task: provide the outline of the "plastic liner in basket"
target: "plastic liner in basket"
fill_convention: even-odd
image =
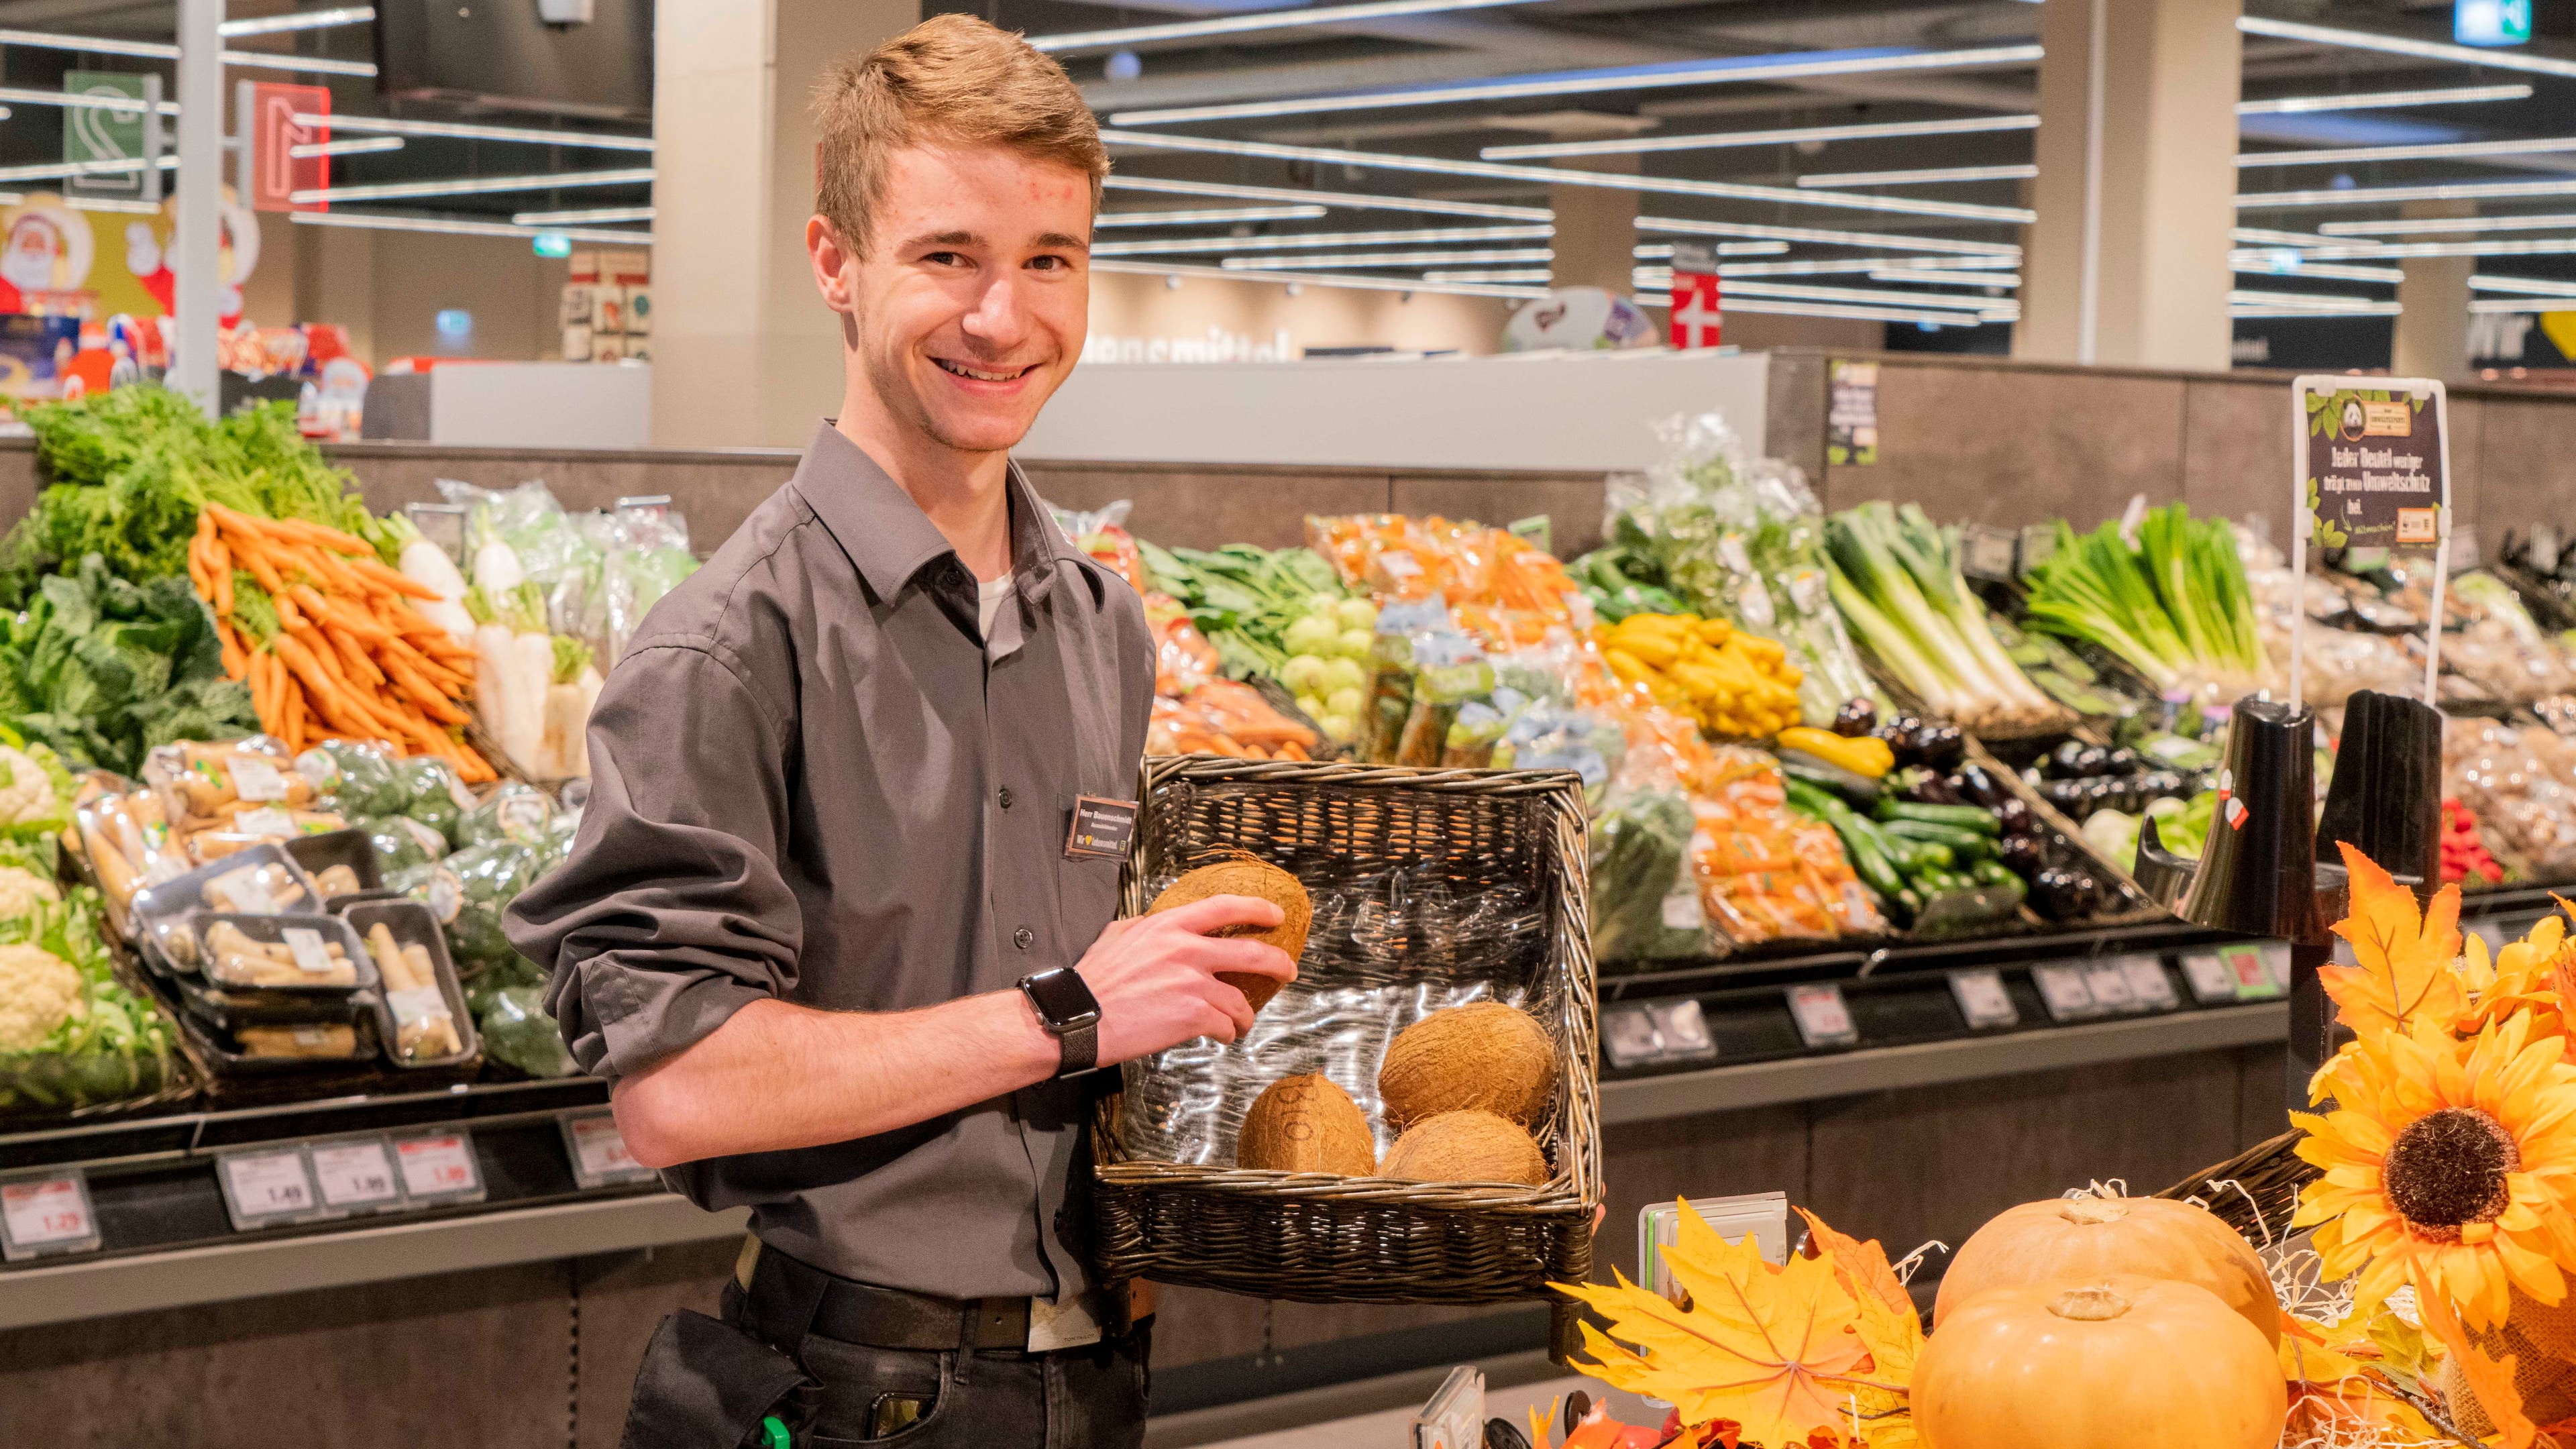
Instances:
[[[1230,1046],[1202,1038],[1125,1065],[1118,1145],[1131,1159],[1231,1168],[1241,1121],[1260,1092],[1284,1076],[1319,1071],[1346,1091],[1370,1119],[1381,1153],[1391,1144],[1377,1092],[1377,1074],[1393,1036],[1438,1010],[1494,999],[1528,1010],[1556,1039],[1563,992],[1548,969],[1550,901],[1536,869],[1468,874],[1436,852],[1414,859],[1377,857],[1367,862],[1344,852],[1245,838],[1241,843],[1300,878],[1315,906],[1298,979],[1262,1008],[1250,1032]],[[1154,897],[1211,848],[1148,864],[1142,899]],[[1552,1119],[1533,1124],[1540,1142],[1552,1140]],[[1501,852],[1536,843],[1494,842]]]

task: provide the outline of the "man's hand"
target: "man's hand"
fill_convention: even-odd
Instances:
[[[1230,1043],[1251,1027],[1255,1012],[1240,989],[1214,978],[1221,971],[1295,980],[1297,964],[1275,946],[1249,937],[1219,938],[1210,933],[1236,926],[1273,927],[1283,919],[1279,906],[1254,897],[1223,894],[1157,914],[1112,922],[1075,967],[1101,1005],[1097,1060],[1104,1066],[1147,1055],[1204,1035]]]

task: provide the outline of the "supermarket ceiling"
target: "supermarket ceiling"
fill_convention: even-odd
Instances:
[[[1729,307],[1963,325],[2011,320],[2032,175],[2040,5],[2023,0],[1348,0],[1292,7],[1229,0],[990,0],[972,8],[1063,58],[1108,129],[1117,163],[1097,253],[1105,266],[1175,272],[1205,268],[1348,286],[1534,295],[1548,275],[1552,182],[1639,192],[1638,284],[1656,290],[1675,237],[1714,239],[1727,259]],[[2489,52],[2452,44],[2450,0],[2248,0],[2240,113],[2239,314],[2389,315],[2398,259],[2431,246],[2478,257],[2480,310],[2539,310],[2576,291],[2576,2],[2540,0],[2531,44]],[[646,237],[650,218],[650,0],[600,0],[591,26],[480,31],[467,49],[429,44],[456,8],[426,0],[235,0],[226,44],[273,59],[235,74],[329,86],[336,120],[328,192],[337,224]],[[143,51],[170,40],[173,6],[108,0],[0,0],[0,188],[55,185],[69,110],[43,101],[72,69],[168,69]],[[2408,199],[2472,199],[2475,218],[2408,227],[2398,213]],[[486,18],[533,4],[473,7]]]

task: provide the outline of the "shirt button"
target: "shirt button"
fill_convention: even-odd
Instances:
[[[1016,946],[1024,951],[1030,948],[1034,941],[1034,933],[1031,929],[1024,926],[1015,931],[1013,938]]]
[[[1013,792],[1007,787],[1002,787],[998,793],[998,802],[1000,807],[1005,810],[1010,809],[1014,799]]]

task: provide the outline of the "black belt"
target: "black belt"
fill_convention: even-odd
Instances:
[[[745,1326],[784,1351],[793,1352],[797,1341],[809,1332],[835,1341],[888,1349],[920,1351],[1026,1350],[1030,1331],[1030,1301],[1027,1297],[972,1300],[951,1299],[868,1285],[831,1274],[764,1245],[758,1252],[741,1310]]]

